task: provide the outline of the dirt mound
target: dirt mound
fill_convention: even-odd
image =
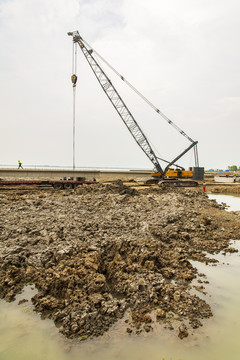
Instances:
[[[216,185],[212,184],[208,186],[207,185],[207,190],[209,193],[213,193],[230,194],[240,194],[240,186],[237,184],[220,185]]]
[[[38,291],[33,300],[36,310],[55,321],[62,333],[69,337],[78,337],[82,339],[103,334],[116,321],[128,313],[130,318],[125,330],[129,332],[151,331],[156,320],[172,326],[172,316],[180,322],[187,320],[193,329],[201,325],[200,319],[212,315],[209,305],[199,297],[191,293],[191,280],[196,277],[197,271],[191,264],[190,259],[208,262],[213,261],[206,254],[218,252],[222,250],[229,251],[229,239],[240,238],[240,216],[229,213],[214,201],[208,199],[206,195],[193,189],[163,190],[158,189],[142,193],[124,185],[121,180],[109,185],[96,184],[82,186],[70,192],[42,192],[11,194],[6,192],[2,198],[1,214],[0,257],[0,296],[11,302],[25,284],[34,283]],[[183,324],[179,331],[180,337],[186,336],[187,330]]]
[[[101,183],[89,185],[83,184],[84,185],[78,187],[74,190],[76,194],[78,194],[97,193],[102,194],[107,193],[118,194],[122,195],[126,194],[133,195],[138,195],[138,191],[135,189],[123,184],[122,180],[119,179],[109,184],[103,184]]]

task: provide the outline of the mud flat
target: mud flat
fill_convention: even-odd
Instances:
[[[213,183],[207,183],[206,190],[208,193],[212,193],[231,194],[240,194],[240,184],[238,183],[234,184],[236,183],[225,184],[217,183],[218,184],[211,182]]]
[[[32,300],[36,311],[53,320],[65,336],[84,340],[90,337],[102,335],[119,319],[124,319],[125,330],[130,334],[153,331],[154,325],[159,322],[168,328],[175,328],[180,339],[186,337],[202,324],[202,320],[212,316],[210,305],[201,297],[207,278],[201,273],[198,287],[191,282],[197,275],[197,269],[193,267],[191,260],[195,260],[210,263],[216,262],[207,254],[236,251],[229,244],[229,239],[240,239],[240,212],[226,212],[224,207],[211,200],[200,189],[173,189],[154,187],[136,187],[126,186],[120,180],[109,184],[84,185],[73,190],[56,191],[51,189],[38,191],[1,191],[0,196],[1,205],[0,246],[0,297],[10,302],[28,284],[34,284],[38,291]]]

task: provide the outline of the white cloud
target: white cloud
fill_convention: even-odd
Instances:
[[[199,142],[201,164],[207,167],[225,167],[230,163],[239,163],[235,145],[224,149],[219,144],[227,141],[236,144],[239,131],[239,52],[238,41],[239,27],[238,14],[240,5],[234,0],[225,1],[171,0],[167,1],[159,0],[87,0],[5,0],[0,3],[0,40],[1,44],[0,73],[1,130],[0,137],[0,164],[14,164],[20,156],[25,164],[71,165],[72,157],[72,92],[70,80],[72,43],[66,32],[78,29],[81,35],[122,74],[181,128]],[[152,166],[134,142],[102,92],[88,65],[79,50],[78,62],[79,80],[77,94],[77,165],[147,167]],[[171,128],[128,92],[113,76],[119,90],[144,130],[160,153],[169,158],[188,145]]]

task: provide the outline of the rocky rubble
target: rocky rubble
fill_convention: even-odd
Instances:
[[[25,191],[4,192],[0,194],[1,207],[0,264],[0,297],[10,302],[27,284],[35,284],[38,291],[32,300],[36,310],[45,317],[52,318],[63,334],[68,337],[77,337],[83,340],[91,336],[99,336],[108,330],[113,323],[129,314],[126,331],[130,333],[151,332],[156,321],[171,326],[171,318],[178,320],[179,337],[184,339],[188,334],[186,322],[191,329],[199,327],[202,319],[212,316],[211,307],[201,298],[191,292],[191,281],[196,277],[197,273],[190,260],[213,262],[207,253],[216,253],[222,250],[233,251],[229,246],[229,239],[240,239],[240,218],[237,213],[230,214],[221,206],[196,189],[160,189],[156,187],[137,190],[118,181],[111,184],[105,185],[101,184],[85,185],[70,191],[43,190],[34,192]]]

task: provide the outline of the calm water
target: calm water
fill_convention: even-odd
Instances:
[[[239,248],[239,253],[235,253],[225,256],[221,255],[215,256],[220,262],[218,266],[206,266],[200,263],[194,262],[201,272],[205,273],[210,283],[205,286],[209,294],[204,297],[212,306],[214,317],[203,322],[204,326],[198,329],[194,334],[183,340],[177,338],[177,327],[173,331],[160,329],[150,335],[141,335],[137,337],[127,335],[122,329],[121,324],[116,324],[109,333],[98,339],[81,343],[64,339],[50,320],[41,320],[40,316],[34,313],[30,301],[18,305],[19,300],[29,298],[36,292],[33,287],[27,286],[24,293],[18,296],[14,303],[7,303],[2,300],[0,302],[0,360],[78,360],[105,360],[109,359],[118,360],[128,359],[135,360],[144,360],[148,359],[155,360],[226,360],[240,360],[240,343],[239,339],[240,325],[240,242],[234,240],[232,246]],[[238,204],[236,209],[235,198],[228,196],[211,195],[210,198],[218,198],[218,202],[225,202],[235,208],[231,210],[240,210],[240,197],[237,198]]]
[[[240,211],[240,195],[238,194],[233,195],[215,194],[208,194],[208,197],[211,199],[217,199],[215,200],[219,203],[225,203],[229,206],[227,209],[227,210],[232,211]]]

